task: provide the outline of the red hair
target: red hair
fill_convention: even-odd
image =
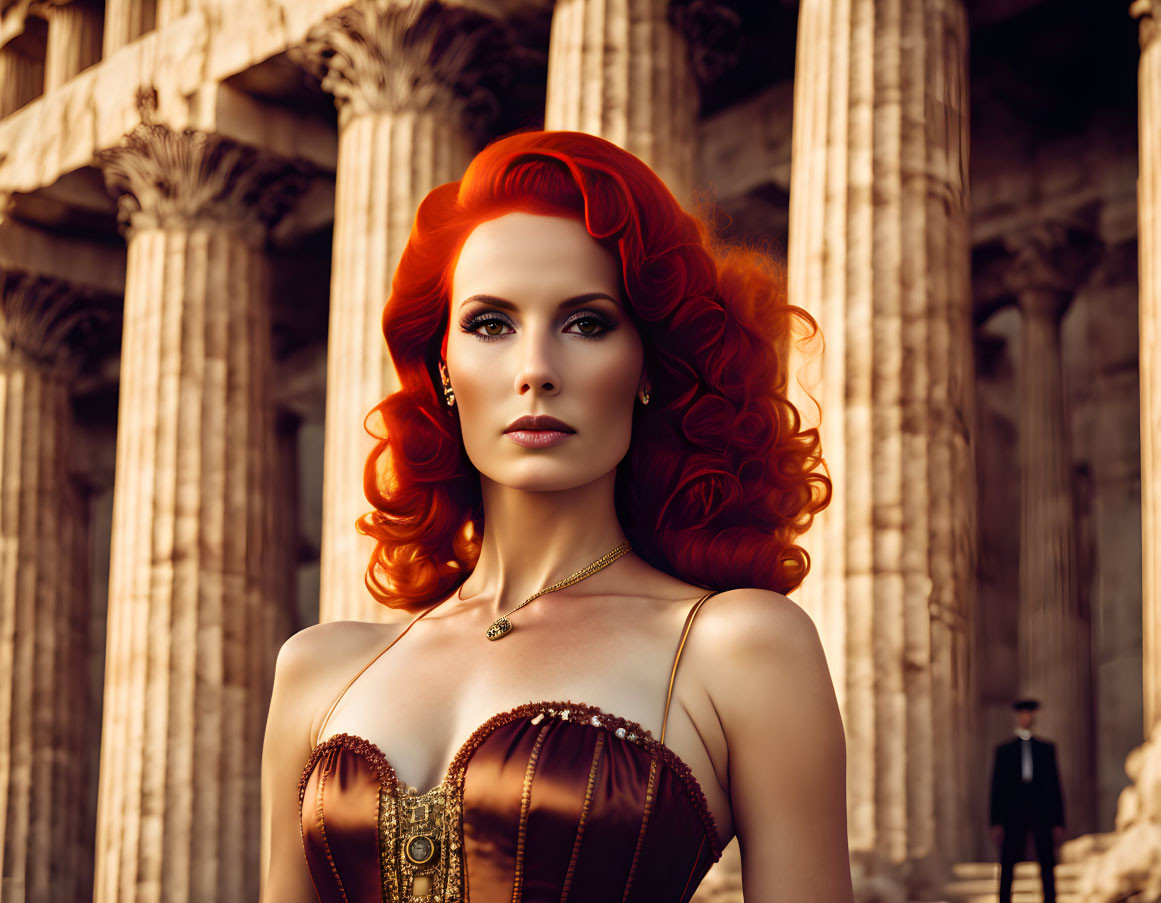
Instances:
[[[484,524],[479,479],[464,450],[458,416],[443,403],[438,369],[448,332],[451,275],[466,237],[481,222],[514,211],[574,217],[621,262],[625,304],[642,338],[652,403],[636,407],[630,449],[618,468],[614,496],[620,524],[638,554],[655,567],[694,584],[717,590],[750,586],[786,593],[799,585],[809,570],[809,555],[794,542],[831,499],[831,481],[824,472],[817,428],[804,429],[799,412],[787,396],[786,356],[797,321],[814,337],[819,328],[808,312],[787,303],[784,268],[764,252],[718,244],[703,221],[684,210],[655,173],[636,157],[600,137],[569,131],[526,131],[495,140],[474,158],[461,180],[436,187],[421,202],[383,314],[383,330],[402,388],[375,407],[387,429],[365,464],[364,489],[375,510],[360,518],[357,528],[377,541],[365,578],[373,597],[392,608],[435,603],[457,589],[477,563]]]

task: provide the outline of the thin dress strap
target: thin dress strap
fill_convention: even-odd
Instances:
[[[363,672],[405,635],[417,621],[442,604],[442,602],[426,608],[418,615],[378,653],[359,670],[347,683],[335,698],[323,719],[316,736],[322,738],[325,727],[336,706],[347,690]]]
[[[700,608],[711,596],[715,595],[717,591],[710,591],[694,604],[687,615],[680,641],[675,656],[669,684],[659,742],[663,744],[665,739],[669,709],[679,662],[686,640],[695,616]]]

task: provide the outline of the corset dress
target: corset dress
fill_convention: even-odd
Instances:
[[[644,903],[686,903],[722,850],[716,824],[699,783],[687,765],[663,743],[677,665],[694,616],[709,595],[705,595],[689,611],[674,661],[659,741],[637,723],[587,704],[568,701],[530,702],[498,714],[477,728],[455,755],[440,785],[421,793],[398,782],[390,762],[375,744],[349,733],[334,734],[313,748],[299,783],[302,840],[309,872],[321,903],[500,903],[640,901]],[[424,875],[426,891],[412,896],[412,881]],[[420,619],[419,615],[387,648]]]

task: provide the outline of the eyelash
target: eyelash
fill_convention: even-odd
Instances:
[[[495,322],[512,328],[511,322],[505,317],[492,313],[465,316],[461,321],[461,330],[484,341],[493,341],[503,338],[505,334],[491,335],[475,332],[480,328],[489,323]],[[579,333],[571,333],[584,339],[597,340],[602,338],[617,328],[617,324],[605,316],[594,311],[584,311],[573,315],[565,324],[566,327],[578,322],[593,321],[601,328],[600,332],[589,334]]]

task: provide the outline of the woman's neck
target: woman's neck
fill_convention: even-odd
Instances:
[[[590,484],[563,491],[533,492],[512,489],[481,477],[484,529],[479,560],[457,595],[466,602],[480,596],[491,601],[495,616],[506,612],[542,588],[566,578],[605,555],[625,539],[614,509],[615,471]]]

